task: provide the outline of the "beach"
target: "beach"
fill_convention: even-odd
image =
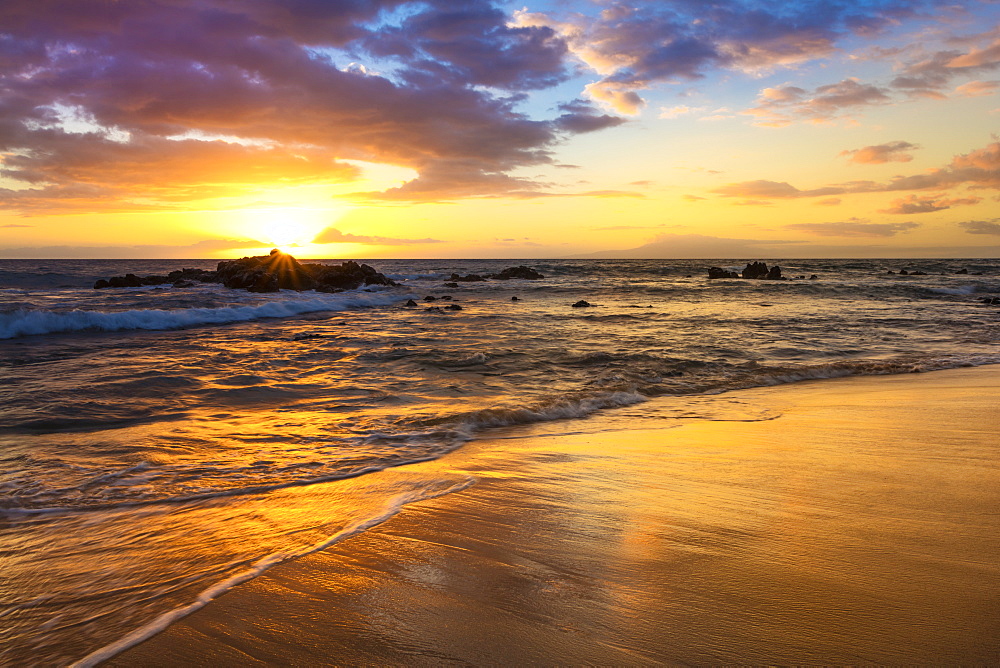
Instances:
[[[699,396],[665,397],[586,418],[496,429],[444,457],[326,485],[399,486],[411,479],[476,480],[463,490],[408,505],[387,521],[299,559],[287,561],[230,590],[146,641],[114,657],[105,665],[356,665],[951,664],[994,664],[1000,661],[1000,496],[1000,367],[994,365],[905,375],[841,378]]]

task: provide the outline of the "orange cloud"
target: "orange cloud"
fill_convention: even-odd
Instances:
[[[940,196],[926,196],[910,195],[893,201],[888,209],[880,210],[879,213],[896,214],[910,214],[929,213],[948,209],[954,206],[967,205],[973,205],[980,202],[982,198],[947,198]]]
[[[894,141],[889,143],[864,147],[860,149],[841,151],[840,156],[848,156],[849,162],[860,164],[883,164],[889,162],[909,162],[914,158],[907,152],[919,148],[919,146],[903,141]]]

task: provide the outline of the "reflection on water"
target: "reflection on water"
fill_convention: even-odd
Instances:
[[[303,555],[393,515],[404,504],[463,488],[472,481],[463,475],[428,478],[409,476],[403,479],[363,478],[273,491],[269,494],[245,496],[236,504],[227,496],[196,502],[127,507],[96,511],[47,513],[25,517],[5,528],[5,564],[0,576],[0,600],[4,601],[5,638],[0,656],[5,664],[17,665],[29,660],[52,665],[65,664],[118,639],[139,619],[158,631],[158,615],[189,608],[212,584],[225,583],[218,592],[283,560]]]
[[[662,431],[663,417],[634,420],[633,429],[537,438],[512,429],[500,440],[477,443],[444,459],[379,474],[397,480],[408,476],[473,475],[481,481],[458,495],[412,506],[393,520],[338,547],[283,566],[150,642],[119,657],[112,665],[128,665],[161,655],[174,661],[194,660],[210,651],[214,661],[237,661],[246,654],[266,663],[318,663],[333,657],[342,664],[422,665],[507,663],[514,665],[643,665],[768,664],[992,665],[1000,655],[1000,572],[995,557],[1000,547],[1000,476],[993,435],[996,406],[981,398],[997,391],[988,375],[941,375],[907,403],[907,377],[879,385],[804,386],[799,397],[765,391],[738,395],[782,410],[780,421],[724,422],[685,419]],[[208,630],[240,628],[241,632],[203,640]],[[972,377],[979,385],[958,390]],[[260,617],[246,612],[268,608]]]
[[[64,663],[145,624],[276,551],[294,553],[406,499],[455,481],[433,478],[379,487],[387,477],[353,476],[443,455],[498,426],[535,424],[539,433],[607,431],[646,418],[747,422],[774,420],[781,411],[712,395],[741,388],[855,374],[885,374],[999,362],[997,312],[977,298],[1000,292],[1000,261],[933,261],[926,276],[886,275],[901,263],[798,260],[784,266],[788,275],[818,273],[817,281],[752,282],[704,280],[704,261],[556,261],[532,262],[547,278],[444,286],[451,272],[493,274],[510,263],[499,261],[398,261],[375,264],[404,285],[399,289],[325,295],[289,292],[261,295],[204,284],[187,289],[92,290],[92,280],[130,270],[142,275],[177,268],[150,261],[122,263],[0,261],[0,620],[0,660]],[[565,421],[617,408],[613,422]],[[432,303],[460,303],[461,311],[431,311]],[[690,397],[674,406],[649,401],[661,396]],[[587,310],[569,306],[581,298],[598,305]],[[610,478],[609,487],[641,483]],[[628,545],[644,545],[641,532]]]

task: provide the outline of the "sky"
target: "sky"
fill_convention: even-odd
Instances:
[[[664,0],[650,1],[520,0],[4,0],[0,5],[0,258],[226,258],[283,249],[303,258],[629,258],[1000,257],[1000,1],[901,0]]]

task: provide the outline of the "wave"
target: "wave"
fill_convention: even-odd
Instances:
[[[335,311],[392,304],[400,299],[398,294],[357,292],[302,299],[274,300],[252,305],[205,308],[159,309],[143,309],[120,311],[101,311],[75,310],[65,312],[21,309],[6,313],[0,313],[0,339],[10,339],[25,336],[73,332],[108,332],[134,330],[170,330],[205,325],[236,323],[272,318],[280,318],[321,311]]]
[[[99,664],[159,633],[180,619],[206,606],[214,599],[241,584],[257,577],[278,564],[323,550],[345,539],[368,530],[394,517],[407,505],[415,502],[428,500],[466,489],[475,483],[476,479],[470,476],[456,482],[442,480],[435,486],[429,485],[424,489],[398,495],[388,500],[381,513],[359,521],[318,542],[293,551],[275,552],[255,561],[250,567],[204,589],[192,602],[168,611],[127,634],[118,640],[96,650],[72,664],[72,668],[89,668]]]
[[[963,296],[973,295],[977,290],[977,286],[973,285],[965,285],[955,288],[928,288],[928,291],[937,294]]]

